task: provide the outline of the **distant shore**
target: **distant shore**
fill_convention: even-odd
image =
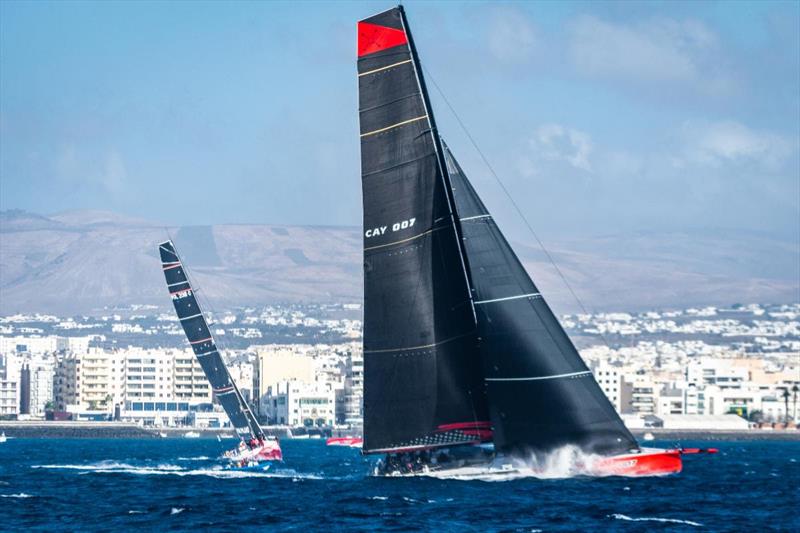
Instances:
[[[770,440],[793,441],[800,441],[800,430],[768,430],[764,429],[730,430],[692,429],[674,429],[653,428],[644,430],[639,429],[631,431],[641,444],[646,442],[643,437],[648,433],[652,434],[655,440],[693,440],[716,441]]]
[[[56,438],[69,439],[94,438],[139,439],[168,438],[184,438],[187,433],[198,434],[200,438],[236,438],[235,433],[231,428],[144,428],[135,424],[122,422],[102,422],[68,421],[49,422],[33,421],[0,421],[0,432],[11,438]],[[645,443],[644,435],[649,433],[658,441],[670,440],[736,441],[765,440],[800,441],[800,430],[766,430],[762,429],[740,430],[704,430],[696,429],[688,430],[652,428],[644,430],[638,429],[632,431],[640,442]],[[269,432],[283,438],[288,438],[287,428],[273,428]],[[296,435],[296,438],[309,438],[305,435]],[[324,434],[319,437],[315,435],[311,438],[324,438]]]

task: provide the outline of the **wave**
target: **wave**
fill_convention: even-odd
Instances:
[[[19,493],[15,494],[4,494],[0,495],[0,498],[33,498],[34,496],[29,494],[23,493]]]
[[[266,478],[286,478],[294,481],[307,480],[321,480],[326,478],[320,475],[299,473],[290,469],[283,471],[279,470],[274,472],[262,471],[225,469],[221,466],[194,469],[168,464],[163,464],[152,466],[137,466],[129,464],[110,461],[103,461],[98,463],[86,464],[54,464],[34,465],[30,468],[47,469],[77,470],[84,474],[96,473],[101,474],[157,475],[194,476],[207,476],[221,479],[261,477]]]
[[[208,456],[198,456],[194,457],[177,457],[176,461],[205,461],[210,460],[212,459]]]
[[[170,515],[175,515],[180,513],[184,511],[186,509],[184,508],[177,508],[173,507],[172,509],[171,507]]]
[[[688,525],[696,527],[702,527],[704,526],[700,523],[688,520],[675,519],[671,518],[651,517],[641,517],[635,518],[619,513],[610,515],[610,517],[618,520],[639,522],[642,521],[648,521],[666,523],[671,523]]]
[[[121,463],[113,461],[102,461],[97,463],[83,464],[65,464],[61,465],[57,464],[31,465],[31,468],[40,469],[60,469],[73,470],[94,471],[98,472],[128,470],[156,471],[165,473],[181,471],[183,468],[177,465],[165,464],[161,464],[153,466],[140,467],[126,463]]]

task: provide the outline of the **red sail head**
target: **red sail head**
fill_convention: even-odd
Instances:
[[[358,22],[358,58],[369,54],[408,43],[404,30],[363,22]]]

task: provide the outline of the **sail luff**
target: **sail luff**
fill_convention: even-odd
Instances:
[[[237,385],[230,375],[219,352],[208,324],[196,298],[193,288],[180,258],[172,241],[166,241],[158,245],[167,286],[177,315],[187,339],[211,386],[215,396],[225,411],[231,423],[239,433],[246,431],[252,437],[260,438],[264,436],[263,431],[247,405]]]
[[[364,451],[368,453],[451,445],[484,440],[487,435],[488,415],[476,339],[475,321],[452,203],[436,134],[430,121],[430,110],[418,73],[418,67],[400,8],[394,8],[358,22],[358,66],[362,185],[364,208]]]

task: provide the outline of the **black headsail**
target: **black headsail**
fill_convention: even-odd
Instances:
[[[358,23],[358,64],[362,181],[364,212],[364,353],[365,361],[364,452],[377,452],[449,445],[479,441],[490,438],[488,412],[467,275],[444,160],[414,46],[402,9],[398,7],[363,20]]]
[[[464,239],[464,251],[468,255],[474,302],[478,319],[478,327],[496,449],[508,453],[551,450],[566,444],[577,445],[590,452],[608,454],[638,448],[636,442],[603,392],[459,166],[446,145],[444,151]]]
[[[230,375],[217,348],[207,323],[199,306],[183,266],[172,242],[167,241],[159,244],[159,250],[168,290],[172,299],[177,315],[189,342],[211,386],[215,396],[224,409],[231,423],[239,434],[263,439],[264,433]]]

